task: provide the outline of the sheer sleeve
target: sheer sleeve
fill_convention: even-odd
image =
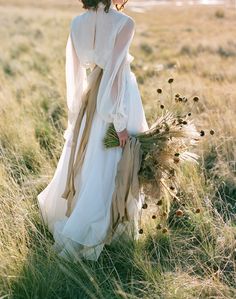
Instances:
[[[104,68],[103,76],[101,81],[97,99],[97,111],[105,121],[113,123],[115,128],[117,132],[119,132],[126,128],[127,122],[127,118],[126,107],[124,99],[126,86],[126,76],[128,69],[131,55],[129,53],[129,47],[133,37],[135,24],[132,18],[128,18],[125,23],[119,31],[116,36],[113,50]]]
[[[85,68],[81,66],[73,44],[73,34],[71,30],[68,38],[66,48],[66,61],[65,65],[66,87],[67,106],[68,110],[68,126],[63,135],[65,139],[69,139],[72,135],[73,130],[75,123],[77,115],[78,115],[81,104],[83,90],[86,88],[87,77]]]

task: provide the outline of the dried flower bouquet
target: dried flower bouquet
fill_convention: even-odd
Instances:
[[[133,137],[137,138],[141,144],[140,150],[142,155],[141,164],[139,175],[140,186],[147,197],[153,201],[159,206],[162,217],[166,220],[170,209],[171,200],[179,201],[178,194],[178,187],[176,174],[181,162],[187,161],[197,163],[198,155],[191,151],[198,143],[201,137],[206,133],[202,130],[198,131],[193,121],[191,111],[184,113],[179,113],[176,105],[182,104],[186,106],[186,102],[192,102],[192,106],[199,101],[199,97],[194,96],[190,99],[176,94],[170,107],[167,110],[164,105],[160,103],[160,107],[163,111],[162,116],[157,119],[152,125],[148,131],[134,135]],[[119,146],[119,139],[112,123],[108,129],[104,141],[105,148],[110,148]],[[172,99],[172,84],[174,80],[172,78],[167,81],[171,86],[170,90]],[[157,93],[162,95],[162,89],[158,88]],[[162,197],[162,191],[167,192],[166,196]],[[142,206],[145,210],[147,207],[147,202]],[[215,131],[211,130],[209,134],[213,135]],[[141,228],[140,233],[144,232]]]

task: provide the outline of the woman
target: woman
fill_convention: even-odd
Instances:
[[[122,156],[122,152],[130,134],[146,131],[148,128],[135,76],[130,67],[130,62],[134,59],[129,53],[129,47],[134,34],[135,26],[134,20],[119,10],[126,4],[121,0],[81,0],[86,11],[72,20],[66,50],[66,75],[68,118],[68,127],[64,134],[65,142],[54,176],[49,184],[38,196],[38,202],[44,220],[55,240],[54,248],[59,255],[65,258],[69,256],[75,259],[84,258],[92,260],[97,260],[105,244],[108,244],[123,232],[132,232],[137,239],[138,220],[143,200],[140,194],[137,199],[130,195],[126,208],[130,220],[119,224],[115,230],[111,232],[111,218],[112,196],[114,191],[117,166]],[[112,122],[120,139],[120,147],[109,149],[104,149],[103,140],[108,127]]]

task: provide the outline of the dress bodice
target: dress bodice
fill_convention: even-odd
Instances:
[[[135,22],[130,16],[118,11],[112,6],[107,13],[104,11],[105,5],[100,1],[97,11],[90,9],[73,19],[71,23],[71,27],[66,49],[66,72],[67,94],[67,101],[70,117],[70,123],[74,124],[75,117],[81,104],[83,91],[86,89],[87,75],[86,69],[92,69],[95,64],[104,70],[99,87],[97,97],[96,110],[99,115],[104,121],[113,123],[117,132],[124,130],[127,124],[127,116],[125,102],[125,95],[128,79],[131,73],[130,67],[130,63],[133,59],[133,56],[129,54],[129,47],[133,38],[135,29]],[[70,125],[71,130],[74,125]]]
[[[101,2],[98,5],[97,11],[92,9],[88,9],[85,13],[75,17],[72,21],[71,26],[71,31],[74,43],[75,50],[82,66],[86,68],[89,68],[96,64],[102,68],[105,68],[107,61],[111,56],[114,47],[115,39],[118,33],[130,17],[123,13],[116,10],[113,4],[111,6],[107,14],[104,10],[105,5]],[[127,58],[130,63],[134,58],[127,52]]]

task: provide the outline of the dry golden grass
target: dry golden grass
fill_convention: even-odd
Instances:
[[[168,91],[167,78],[174,77],[174,91],[188,96],[194,94],[199,95],[200,103],[195,110],[198,127],[206,130],[206,135],[198,152],[201,156],[199,167],[186,165],[179,178],[182,200],[181,205],[173,205],[169,221],[169,232],[164,234],[156,230],[154,221],[145,210],[144,234],[138,243],[126,242],[107,248],[98,263],[84,262],[78,265],[65,264],[56,257],[50,248],[52,237],[42,224],[35,196],[46,186],[53,174],[64,142],[62,135],[66,125],[65,81],[64,74],[65,46],[71,19],[82,11],[77,6],[77,1],[49,1],[18,0],[0,1],[0,104],[0,200],[1,217],[0,224],[0,295],[9,298],[161,298],[169,299],[212,298],[236,298],[236,245],[235,241],[236,207],[235,165],[236,109],[236,43],[233,37],[236,36],[236,11],[211,7],[180,8],[158,7],[141,14],[126,10],[136,20],[136,33],[130,51],[134,58],[132,68],[137,77],[147,117],[150,124],[160,112],[156,91],[159,86]],[[185,211],[185,217],[176,218],[175,211],[178,207]],[[211,128],[216,132],[214,136],[208,136]],[[163,96],[163,103],[170,101]],[[194,212],[197,207],[201,213]]]

